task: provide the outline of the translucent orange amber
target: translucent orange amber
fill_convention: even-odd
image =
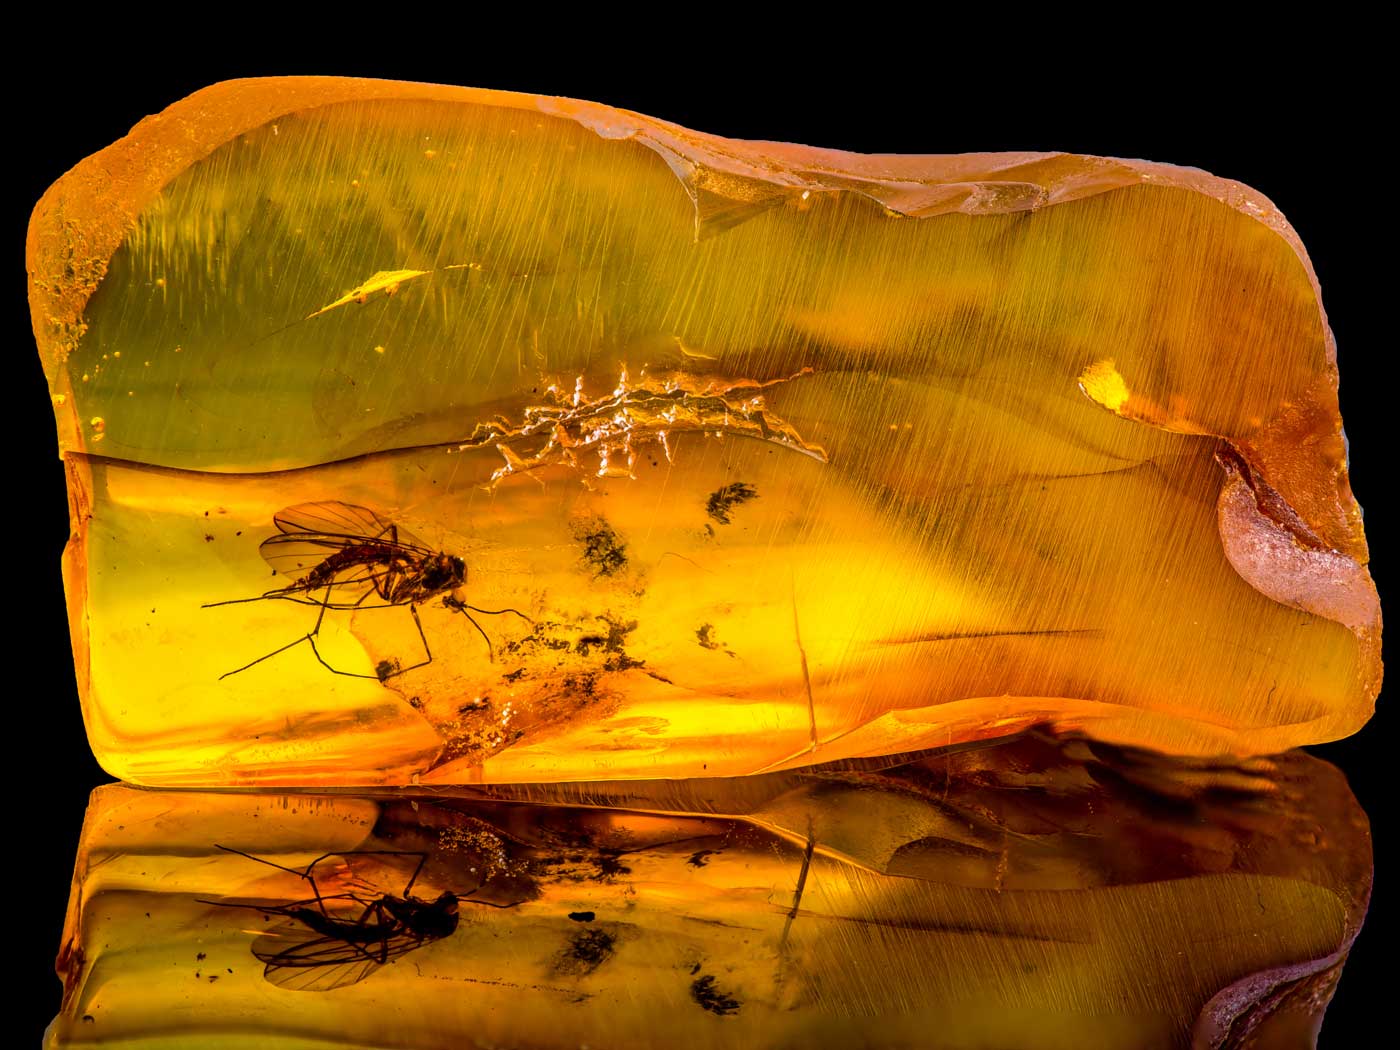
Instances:
[[[60,1046],[417,1047],[917,1047],[934,1031],[943,1050],[1019,1047],[1094,1050],[1310,1046],[1365,910],[1372,877],[1367,823],[1338,769],[1300,753],[1225,765],[1173,760],[1036,735],[905,763],[862,763],[744,778],[317,795],[97,789],[86,816],[59,969],[67,991],[50,1036]]]
[[[1048,721],[1115,741],[1189,754],[1273,752],[1350,733],[1369,717],[1379,682],[1379,613],[1358,511],[1347,484],[1333,345],[1305,252],[1279,213],[1254,190],[1192,170],[1068,155],[858,156],[805,147],[727,141],[586,102],[411,84],[298,77],[219,84],[175,105],[60,179],[35,209],[28,254],[35,331],[51,387],[74,511],[66,571],[77,669],[92,746],[107,769],[134,782],[165,785],[459,783],[739,774],[958,743]]]

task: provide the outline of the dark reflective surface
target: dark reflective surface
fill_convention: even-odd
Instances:
[[[1032,732],[997,743],[899,761],[851,763],[751,778],[551,785],[363,795],[167,792],[113,785],[98,790],[88,811],[60,966],[68,992],[51,1034],[54,1045],[220,1045],[393,1047],[649,1045],[665,1030],[684,1046],[922,1046],[934,1030],[940,1047],[1308,1046],[1365,912],[1371,881],[1369,825],[1336,767],[1298,752],[1235,764],[1188,762]]]

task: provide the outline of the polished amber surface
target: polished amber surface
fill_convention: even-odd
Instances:
[[[924,1047],[957,1048],[1294,1047],[1310,1044],[1365,910],[1371,875],[1368,825],[1337,769],[1299,752],[1233,764],[1193,762],[1037,734],[892,765],[871,762],[737,779],[505,786],[363,795],[225,794],[100,787],[87,812],[59,969],[67,991],[49,1046],[310,1048],[605,1047]]]
[[[1306,254],[1276,209],[1250,189],[1188,169],[1074,156],[865,157],[785,145],[734,143],[584,102],[418,85],[296,77],[220,84],[172,107],[64,177],[36,208],[29,241],[31,304],[68,469],[74,529],[65,564],[77,669],[93,748],[111,772],[146,785],[374,785],[744,774],[976,740],[1048,719],[1113,741],[1190,754],[1263,753],[1349,734],[1369,717],[1379,682],[1379,615],[1358,511],[1347,486],[1334,351]]]

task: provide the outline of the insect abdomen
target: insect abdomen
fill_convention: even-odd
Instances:
[[[331,582],[338,573],[347,568],[378,563],[389,564],[392,560],[392,554],[380,546],[372,544],[363,544],[342,549],[333,553],[317,565],[300,582],[307,590],[325,586]]]
[[[352,944],[373,944],[383,941],[393,934],[397,928],[397,924],[387,926],[375,923],[360,923],[328,917],[313,909],[302,908],[291,912],[292,916],[316,932]]]

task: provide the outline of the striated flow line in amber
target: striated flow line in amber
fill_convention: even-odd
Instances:
[[[82,835],[59,970],[67,989],[50,1047],[263,1046],[283,1048],[632,1047],[719,1047],[924,1046],[933,1031],[942,1050],[1029,1046],[1070,1050],[1311,1045],[1370,896],[1371,866],[1368,824],[1337,769],[1300,752],[1234,763],[1189,762],[1035,733],[895,764],[868,762],[735,779],[612,782],[322,795],[151,791],[110,784],[94,792]]]
[[[32,311],[68,471],[73,531],[64,566],[88,734],[106,769],[156,785],[468,783],[740,774],[958,743],[1048,720],[1118,742],[1189,754],[1265,753],[1349,734],[1369,717],[1380,680],[1379,613],[1358,509],[1348,488],[1333,345],[1305,252],[1277,210],[1251,189],[1186,168],[1065,155],[859,156],[797,146],[731,142],[586,102],[450,88],[321,77],[221,83],[175,105],[60,179],[35,209],[28,249]]]

